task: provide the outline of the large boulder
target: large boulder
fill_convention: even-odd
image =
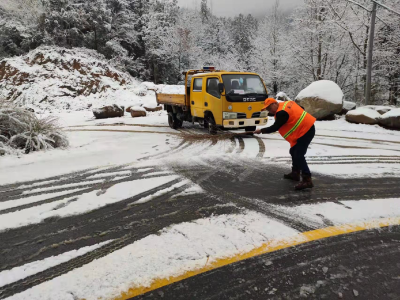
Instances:
[[[123,117],[124,115],[124,108],[123,106],[113,105],[111,106],[107,106],[100,108],[93,109],[93,113],[96,119],[103,119],[110,118]]]
[[[325,119],[328,117],[341,112],[343,107],[344,95],[341,89],[335,82],[326,80],[320,80],[313,83],[299,93],[295,100],[302,107],[309,113],[319,120]]]
[[[346,115],[346,120],[351,123],[362,124],[368,124],[372,125],[374,124],[378,124],[378,121],[381,115],[376,111],[372,109],[366,107],[362,107],[355,110],[349,111]]]
[[[340,114],[341,115],[346,115],[349,111],[354,110],[356,109],[357,105],[356,103],[347,101],[344,101],[343,106],[343,108]]]
[[[142,117],[146,117],[147,115],[146,110],[144,108],[140,107],[131,107],[130,110],[131,115],[133,118]]]
[[[150,106],[144,106],[144,109],[148,112],[154,112],[161,111],[163,109],[162,106],[154,106],[156,107]]]
[[[364,106],[366,107],[374,110],[378,112],[382,115],[385,114],[395,108],[394,106],[390,106],[374,105],[367,105],[369,106]]]
[[[395,129],[400,129],[400,108],[395,108],[397,109],[393,109],[388,112],[384,114],[379,117],[379,124],[380,124],[387,127]]]

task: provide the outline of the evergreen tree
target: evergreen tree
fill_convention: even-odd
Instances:
[[[241,14],[234,18],[231,24],[233,41],[237,52],[239,56],[239,61],[241,65],[244,70],[250,70],[250,60],[251,42],[254,38],[256,34],[257,30],[258,24],[257,20],[251,15],[245,16]]]
[[[203,25],[205,23],[210,19],[211,15],[210,8],[209,10],[208,4],[208,0],[201,0],[201,7],[200,11],[202,19],[202,21]]]
[[[144,38],[146,50],[146,59],[150,77],[156,83],[162,83],[176,80],[174,74],[179,72],[177,66],[176,53],[170,51],[170,47],[167,42],[173,34],[174,28],[176,24],[178,12],[177,1],[173,0],[172,2],[162,1],[155,1],[146,17],[146,24],[144,27]]]
[[[282,90],[287,90],[287,85],[290,85],[290,70],[287,65],[288,57],[287,41],[285,39],[288,29],[288,23],[279,9],[279,0],[276,0],[275,4],[271,12],[267,14],[265,18],[260,22],[256,37],[252,40],[251,61],[251,68],[262,76],[267,84],[267,85],[271,87],[274,94]]]

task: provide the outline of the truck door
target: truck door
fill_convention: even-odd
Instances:
[[[204,83],[204,79],[202,78],[194,78],[192,82],[191,91],[190,97],[191,111],[192,116],[202,118],[204,118],[204,101],[203,97],[204,93],[203,94],[204,86],[203,88]]]
[[[214,118],[217,125],[223,125],[222,114],[222,104],[221,95],[218,88],[218,83],[219,85],[220,81],[218,77],[208,77],[206,83],[206,92],[204,97],[204,101],[205,111],[209,111],[213,113]]]

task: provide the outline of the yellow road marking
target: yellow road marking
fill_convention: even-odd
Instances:
[[[186,279],[206,272],[215,269],[240,261],[264,254],[303,244],[331,237],[378,228],[400,225],[400,217],[395,218],[388,218],[371,221],[363,223],[350,224],[342,225],[320,229],[299,234],[292,238],[280,240],[275,240],[267,243],[249,252],[240,254],[234,257],[218,259],[200,269],[189,271],[181,275],[167,278],[161,278],[154,280],[150,286],[146,287],[144,286],[134,287],[123,293],[114,300],[125,300],[140,295],[144,294],[157,289]]]

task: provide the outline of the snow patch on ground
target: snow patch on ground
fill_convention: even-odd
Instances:
[[[350,201],[339,201],[339,203],[330,202],[314,204],[307,204],[298,206],[288,207],[273,205],[274,209],[282,212],[294,219],[307,220],[318,223],[322,226],[326,226],[328,221],[335,225],[339,225],[353,223],[363,223],[382,218],[398,218],[400,215],[400,198],[395,198],[393,199],[380,199],[372,200]]]
[[[59,186],[55,185],[50,187],[33,189],[26,191],[25,191],[21,194],[25,195],[28,195],[37,193],[41,193],[58,189],[63,189],[77,187],[86,186],[94,184],[96,184],[104,182],[103,178],[102,180],[96,180],[84,182],[70,184],[60,185]]]
[[[141,286],[149,286],[155,279],[181,275],[186,272],[202,268],[218,259],[231,257],[257,248],[268,242],[278,239],[298,239],[297,231],[258,213],[248,211],[238,215],[224,215],[202,219],[189,223],[174,225],[161,231],[156,235],[149,236],[133,244],[66,274],[32,288],[22,293],[12,296],[7,300],[55,300],[71,300],[71,293],[78,299],[96,300],[101,298],[110,299],[119,296],[121,292],[126,291],[130,288]]]
[[[91,246],[84,247],[77,250],[74,250],[67,252],[38,261],[33,262],[8,270],[0,272],[0,288],[11,283],[21,280],[25,278],[66,262],[77,257],[84,255],[112,242],[112,240],[108,241]]]
[[[118,176],[126,176],[128,177],[132,175],[132,172],[128,170],[129,171],[121,171],[110,173],[103,173],[94,175],[87,177],[87,179],[104,178],[106,178]]]
[[[154,199],[155,198],[163,195],[178,188],[191,183],[189,180],[184,180],[180,182],[171,186],[171,187],[161,190],[152,195],[142,198],[131,204],[134,205],[143,204],[148,202]]]
[[[201,187],[197,185],[194,185],[186,189],[181,193],[175,195],[174,198],[178,197],[182,197],[190,195],[199,194],[201,194],[205,192]]]
[[[315,173],[325,174],[331,176],[342,178],[371,178],[394,177],[400,177],[400,163],[388,161],[388,163],[376,164],[363,163],[357,164],[350,164],[344,162],[340,164],[310,165],[311,170]],[[314,175],[318,176],[317,174]]]
[[[0,202],[0,211],[29,204],[37,202],[43,201],[57,197],[84,190],[85,189],[72,189],[74,190],[69,190],[56,193],[48,193],[29,197],[2,202]]]

